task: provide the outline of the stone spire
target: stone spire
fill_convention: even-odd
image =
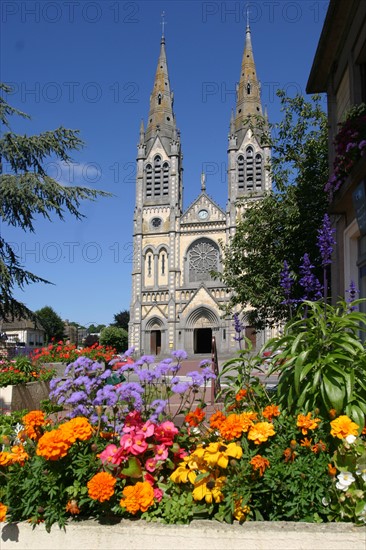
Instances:
[[[240,80],[237,89],[237,99],[235,121],[235,128],[237,132],[248,127],[242,122],[251,115],[262,115],[262,109],[260,97],[260,85],[257,78],[252,46],[250,26],[248,20],[246,30],[246,34],[244,51],[242,60]]]
[[[168,151],[170,144],[176,132],[176,127],[173,109],[173,94],[170,89],[170,85],[168,73],[165,45],[165,38],[163,34],[161,41],[161,47],[157,67],[153,89],[150,98],[150,107],[147,128],[146,126],[145,143],[149,151],[157,134]]]

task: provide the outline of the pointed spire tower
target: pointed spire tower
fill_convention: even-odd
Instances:
[[[267,167],[270,161],[271,152],[269,147],[262,146],[262,136],[268,125],[268,119],[266,114],[263,116],[260,94],[260,85],[257,75],[253,52],[250,24],[248,16],[246,28],[244,52],[242,59],[240,78],[237,88],[237,93],[235,115],[231,114],[228,142],[228,208],[231,232],[234,233],[238,213],[237,200],[245,198],[250,200],[257,199],[270,189],[271,183]],[[264,122],[258,123],[258,117],[264,117]]]
[[[176,124],[173,109],[174,94],[171,92],[166,55],[164,29],[163,31],[160,51],[153,88],[150,98],[150,105],[148,123],[146,128],[145,141],[148,153],[151,148],[158,134],[167,152],[169,152],[169,144],[177,134]]]
[[[247,130],[248,126],[248,117],[258,115],[262,115],[262,109],[260,95],[260,84],[257,77],[252,45],[250,25],[248,18],[246,29],[245,46],[242,61],[240,79],[237,88],[237,97],[235,121],[235,126],[236,132],[241,133]]]

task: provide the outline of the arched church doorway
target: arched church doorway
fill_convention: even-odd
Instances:
[[[150,335],[150,353],[154,355],[159,355],[161,351],[161,331],[159,330],[151,330]]]
[[[212,337],[218,329],[219,325],[219,320],[216,314],[209,308],[205,306],[201,306],[197,308],[187,317],[186,326],[189,330],[187,332],[187,337],[185,343],[185,349],[196,354],[211,354]]]
[[[212,341],[212,328],[198,328],[194,330],[194,354],[202,354],[211,353]]]

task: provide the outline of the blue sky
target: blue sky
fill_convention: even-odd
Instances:
[[[84,323],[112,323],[114,314],[129,307],[132,260],[132,222],[135,194],[135,162],[140,120],[147,119],[149,102],[160,46],[162,10],[167,14],[165,31],[170,82],[175,95],[174,109],[181,135],[184,158],[184,204],[186,208],[200,192],[200,174],[203,169],[207,174],[207,192],[224,208],[227,195],[226,167],[227,136],[231,109],[235,103],[235,84],[238,80],[244,44],[247,7],[250,13],[254,55],[262,90],[262,103],[267,105],[270,121],[277,121],[281,118],[275,90],[282,87],[291,95],[304,92],[328,4],[328,0],[223,2],[194,0],[136,1],[2,1],[1,80],[14,86],[14,93],[7,99],[11,104],[31,115],[32,121],[12,120],[13,131],[34,134],[61,126],[78,130],[86,145],[84,149],[73,154],[73,164],[68,167],[50,160],[47,170],[61,183],[87,186],[112,192],[113,197],[82,204],[81,210],[87,217],[81,222],[66,216],[65,221],[37,219],[35,234],[28,234],[3,225],[0,230],[6,239],[12,242],[25,266],[55,285],[32,285],[16,295],[34,310],[50,304],[62,318]]]

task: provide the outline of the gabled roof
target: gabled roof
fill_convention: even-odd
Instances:
[[[207,191],[202,191],[198,197],[193,201],[183,214],[181,218],[181,224],[192,223],[197,223],[201,221],[201,223],[217,222],[218,221],[226,222],[226,214],[222,208],[205,192]],[[198,219],[198,212],[203,209],[207,210],[208,214],[208,218],[203,220]]]

